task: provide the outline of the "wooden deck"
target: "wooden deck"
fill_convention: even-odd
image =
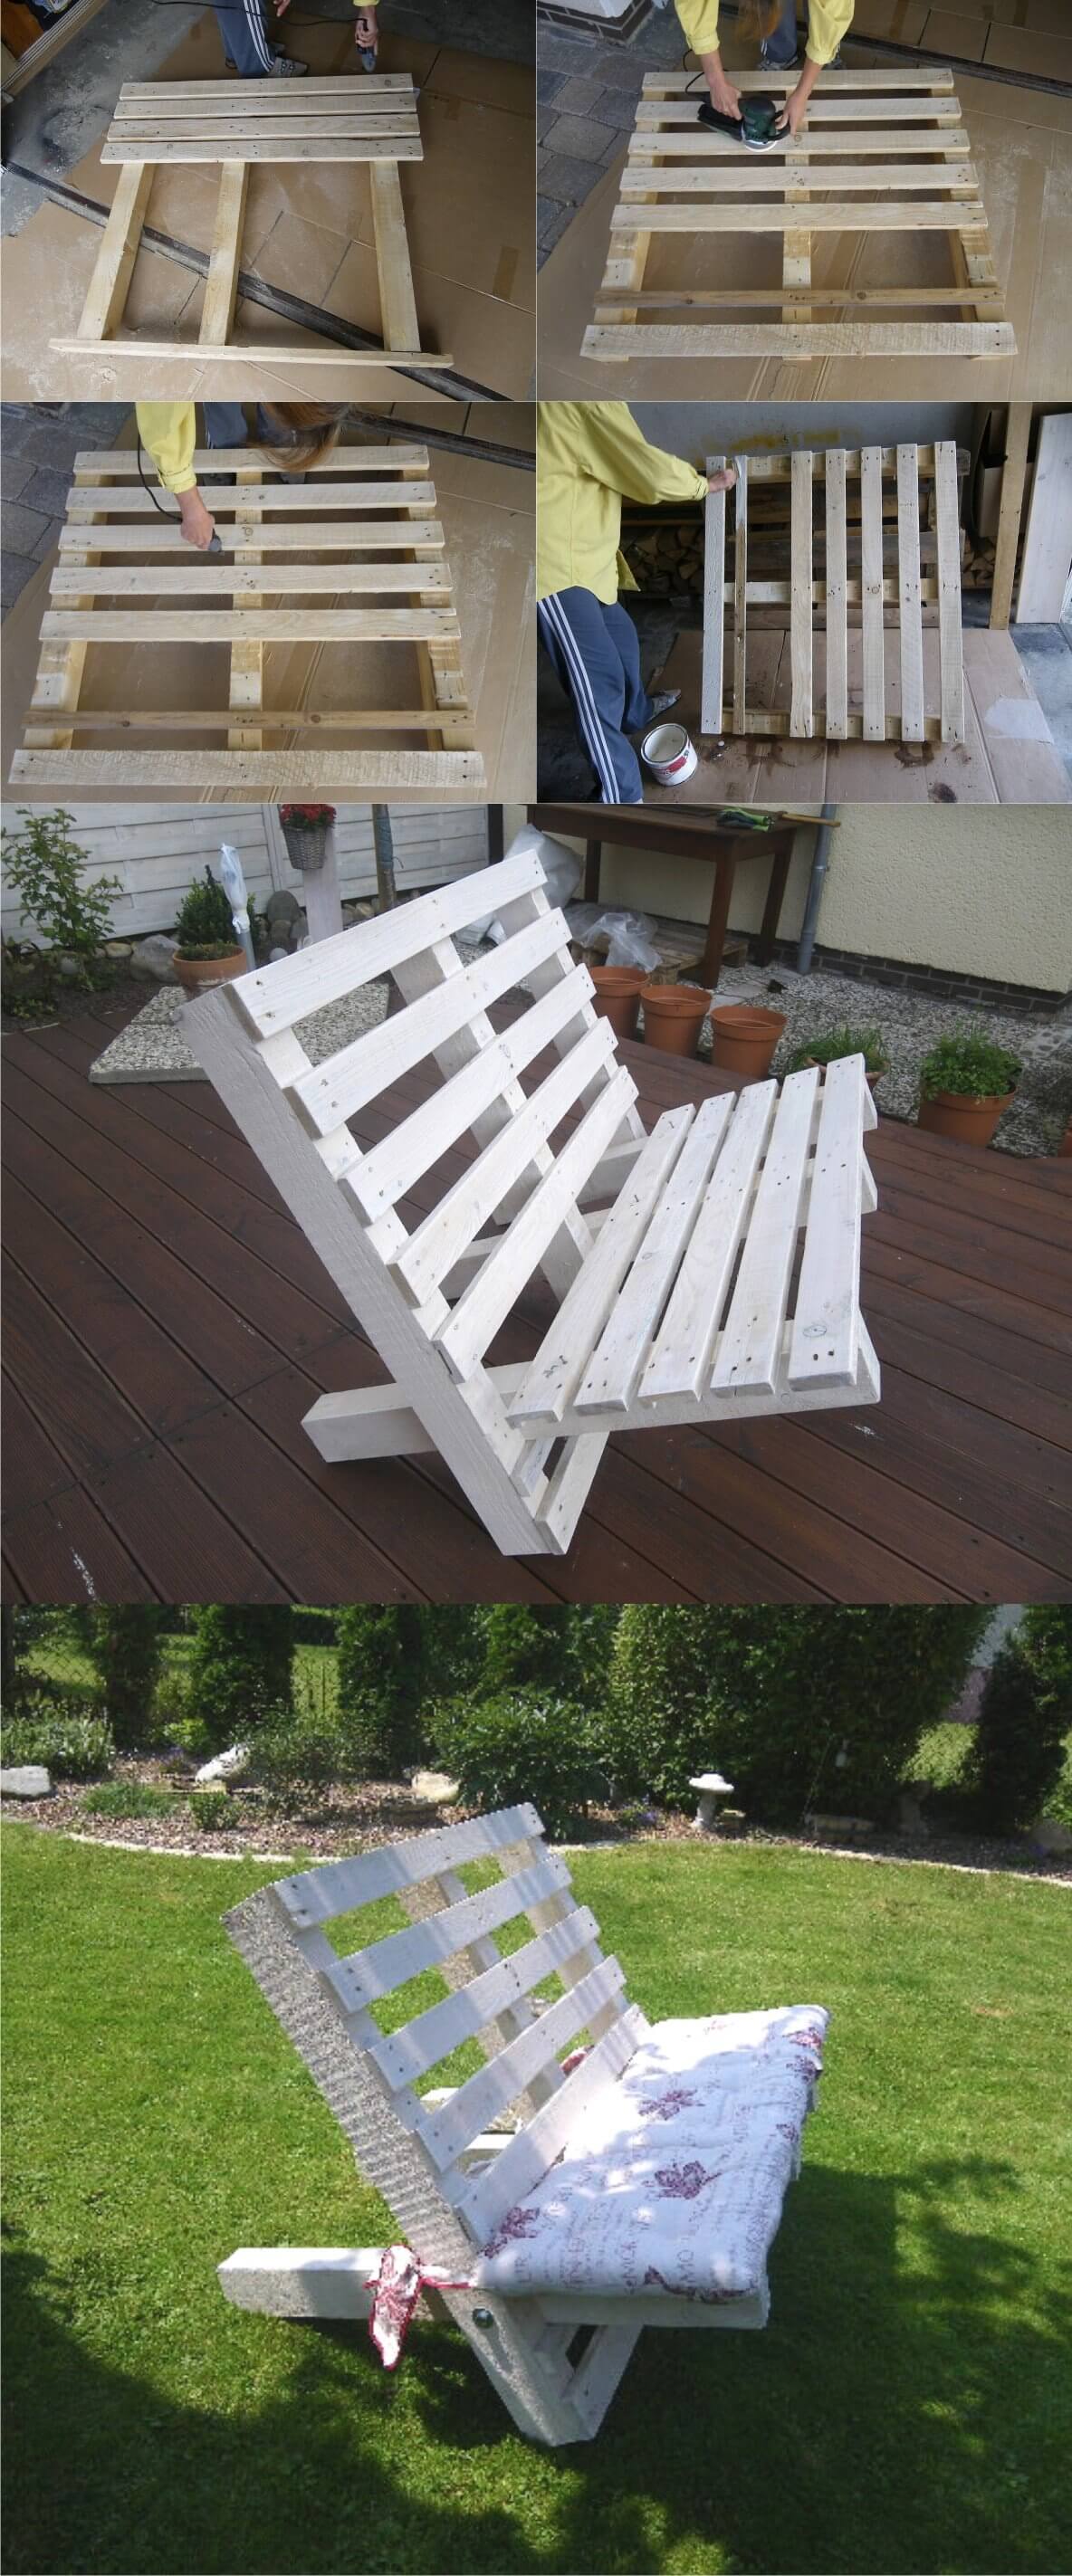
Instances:
[[[85,1077],[123,1015],[99,1003],[62,1027],[5,1038],[6,1596],[10,1601],[272,1599],[796,1601],[1045,1600],[1068,1598],[1072,1573],[1072,1165],[964,1151],[885,1119],[869,1143],[881,1204],[864,1229],[864,1307],[885,1371],[879,1407],[721,1429],[639,1434],[611,1443],[569,1557],[517,1563],[500,1557],[437,1461],[322,1466],[300,1425],[317,1393],[383,1377],[329,1282],[207,1084],[92,1087]],[[721,1076],[638,1047],[627,1050],[646,1115],[724,1086]],[[532,1343],[515,1325],[494,1354],[519,1357]],[[421,1096],[416,1075],[400,1085],[394,1113]],[[388,1124],[381,1111],[357,1122],[370,1137]]]

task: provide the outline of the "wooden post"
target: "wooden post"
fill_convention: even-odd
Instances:
[[[990,628],[1004,630],[1009,626],[1015,575],[1032,407],[1027,401],[1008,405],[1006,425],[1006,439],[991,602]]]

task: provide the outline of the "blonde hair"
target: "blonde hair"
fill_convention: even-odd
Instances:
[[[280,448],[285,450],[287,460],[283,470],[297,474],[313,468],[329,455],[337,442],[348,406],[309,402],[265,403],[264,408],[285,434],[279,444],[266,445],[263,452],[276,466],[281,463]]]
[[[741,0],[737,22],[738,32],[759,41],[766,41],[774,33],[781,15],[780,0]]]

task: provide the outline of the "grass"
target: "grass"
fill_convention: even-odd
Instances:
[[[380,2373],[363,2329],[317,2329],[239,2314],[221,2300],[213,2266],[237,2244],[384,2242],[385,2210],[355,2176],[346,2144],[220,1930],[218,1914],[271,1872],[242,1861],[175,1860],[77,1845],[16,1824],[4,1830],[8,1905],[7,2570],[284,2571],[742,2571],[1052,2571],[1070,2566],[1067,2209],[1069,1896],[1062,1888],[913,1867],[883,1868],[782,1850],[653,1846],[576,1857],[576,1886],[628,1967],[631,1990],[653,2016],[779,2001],[826,2001],[835,2015],[822,2103],[772,2257],[773,2322],[764,2334],[644,2336],[596,2443],[553,2455],[524,2444],[452,2331],[419,2324],[396,2380]]]

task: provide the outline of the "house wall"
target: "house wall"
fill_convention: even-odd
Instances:
[[[882,957],[1062,994],[1072,985],[1072,916],[1068,816],[1061,808],[943,808],[939,836],[932,807],[840,807],[819,920],[818,943],[858,955]],[[705,866],[638,851],[616,851],[609,840],[604,846],[602,893],[607,903],[652,912],[677,921],[706,922],[712,881]],[[814,843],[813,831],[799,832],[781,917],[780,934],[793,940],[801,927]],[[747,933],[759,928],[767,879],[765,863],[739,870],[730,918],[732,929]]]
[[[87,804],[70,806],[72,835],[88,855],[90,878],[117,876],[122,889],[112,903],[112,936],[120,937],[170,929],[184,892],[206,864],[213,862],[224,839],[238,849],[250,893],[261,906],[273,888],[300,888],[301,879],[289,866],[276,810],[258,805],[185,806]],[[443,882],[487,862],[485,809],[394,805],[391,810],[398,886],[405,891]],[[338,808],[336,844],[342,890],[348,896],[369,894],[376,888],[370,806],[347,806]],[[4,883],[1,927],[5,936],[33,935]],[[20,829],[16,804],[6,802],[0,809],[5,832]]]

